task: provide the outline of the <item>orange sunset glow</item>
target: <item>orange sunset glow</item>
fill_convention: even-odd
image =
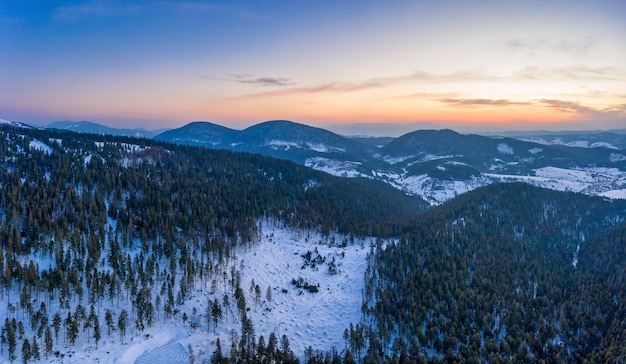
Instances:
[[[17,5],[3,7],[0,64],[0,117],[36,124],[65,119],[94,121],[114,126],[154,128],[173,128],[195,120],[205,120],[239,129],[265,120],[284,119],[331,128],[333,124],[430,122],[442,125],[471,125],[517,129],[538,128],[616,128],[626,125],[626,23],[621,15],[626,8],[620,1],[513,1],[504,3],[491,1],[399,2],[388,4],[369,2],[338,4],[327,2],[301,2],[289,4],[243,3],[214,6],[165,2],[152,6],[141,2],[128,6],[114,2],[85,1],[59,7],[44,2],[41,7],[25,9]]]

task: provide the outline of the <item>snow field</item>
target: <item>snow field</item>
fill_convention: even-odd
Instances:
[[[315,232],[295,230],[272,226],[266,223],[260,240],[246,247],[236,248],[231,259],[220,265],[215,292],[211,292],[211,281],[204,285],[197,283],[184,304],[177,307],[178,313],[170,319],[165,319],[162,307],[152,327],[147,327],[142,332],[136,329],[133,322],[128,322],[126,334],[122,340],[117,325],[109,337],[103,314],[108,309],[112,311],[116,322],[121,310],[131,311],[131,303],[122,298],[113,302],[106,299],[96,305],[102,337],[97,348],[93,338],[82,330],[73,346],[65,341],[62,328],[58,342],[54,340],[53,354],[47,358],[42,357],[41,363],[128,363],[147,364],[190,363],[192,356],[198,363],[209,359],[219,337],[224,355],[228,355],[233,335],[240,337],[241,325],[230,284],[219,278],[225,273],[230,274],[233,267],[239,272],[248,310],[246,314],[253,324],[256,342],[262,334],[267,342],[271,332],[279,339],[284,335],[288,337],[291,350],[302,360],[306,348],[310,345],[316,350],[330,350],[334,345],[340,353],[344,347],[343,333],[346,328],[361,321],[361,305],[367,254],[372,240],[357,240],[342,247],[345,238],[341,236],[324,237]],[[223,316],[216,327],[208,326],[206,311],[207,303],[216,299],[222,304]],[[0,316],[25,320],[21,308],[10,314],[6,301],[0,307]],[[303,288],[297,288],[291,281],[300,279],[318,287],[319,292],[312,293]],[[50,316],[55,312],[65,313],[56,299],[47,305]],[[52,264],[49,259],[39,257],[37,261],[42,269]],[[260,299],[250,287],[253,279],[260,288]],[[15,292],[11,295],[12,306],[18,307],[19,293]],[[225,292],[230,296],[229,309],[221,302]],[[329,273],[329,264],[333,259],[337,274]],[[308,265],[302,256],[311,251],[311,258]],[[89,305],[85,296],[81,303],[88,311]],[[271,301],[266,298],[268,286],[271,293]],[[27,329],[26,337],[30,339],[34,334]],[[0,362],[7,361],[6,353],[0,357]],[[21,360],[20,341],[17,354]],[[39,307],[39,302],[35,299],[33,305]],[[73,297],[72,306],[79,302]],[[128,251],[133,258],[137,252]],[[183,313],[189,318],[184,323]]]
[[[359,241],[344,248],[328,245],[329,240],[311,232],[298,232],[285,229],[264,227],[262,241],[245,251],[237,251],[237,261],[232,263],[241,272],[242,288],[245,293],[248,308],[247,315],[253,322],[256,339],[263,335],[266,342],[272,332],[280,339],[283,335],[287,336],[295,355],[302,358],[304,351],[309,345],[318,350],[330,350],[334,345],[340,352],[344,347],[343,332],[351,323],[356,324],[362,319],[360,311],[364,286],[363,278],[366,267],[366,257],[369,250],[369,241]],[[229,310],[215,330],[201,323],[200,330],[182,343],[191,344],[193,352],[204,357],[212,355],[218,336],[224,353],[230,348],[232,330],[239,332],[242,325],[236,317],[236,309],[232,303],[233,311]],[[206,307],[205,302],[210,299],[220,298],[223,294],[221,288],[214,294],[199,292],[185,308],[187,312],[196,307],[197,313],[205,313]],[[314,285],[319,284],[319,293],[312,293],[294,286],[291,281],[301,278]],[[310,250],[313,257],[326,257],[326,263],[303,267],[305,261],[302,256]],[[250,289],[253,280],[260,287],[261,298],[257,304]],[[335,257],[338,273],[330,275],[328,264]],[[269,302],[266,295],[269,286],[272,298]]]

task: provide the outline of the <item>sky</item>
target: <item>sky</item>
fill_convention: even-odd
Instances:
[[[496,0],[329,1],[325,0],[257,1],[141,1],[137,0],[37,1],[0,0],[0,118],[40,125],[60,120],[87,120],[115,127],[175,128],[192,121],[203,120],[239,129],[267,120],[284,119],[321,127],[393,123],[398,124],[423,123],[516,130],[539,129],[597,129],[626,128],[626,2],[622,0]]]

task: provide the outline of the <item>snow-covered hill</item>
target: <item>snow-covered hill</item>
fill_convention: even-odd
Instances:
[[[326,130],[284,120],[276,120],[258,124],[241,131],[206,122],[196,122],[159,134],[155,139],[177,143],[197,145],[213,148],[255,153],[292,161],[340,177],[361,177],[383,181],[405,192],[419,196],[436,205],[479,187],[502,181],[523,181],[537,186],[563,191],[573,191],[612,198],[626,198],[624,176],[626,172],[626,135],[617,132],[539,133],[507,137],[460,134],[451,130],[418,130],[396,138],[378,138],[373,141],[346,138]],[[107,132],[89,123],[58,123],[64,130],[78,130],[88,126],[94,132]]]
[[[26,128],[30,128],[30,126],[20,122],[4,120],[5,119],[0,119],[0,125],[6,125],[15,127]]]
[[[340,352],[344,347],[343,333],[350,325],[359,323],[367,255],[373,242],[369,240],[350,241],[348,237],[337,235],[323,237],[315,232],[282,228],[266,222],[262,226],[262,238],[247,248],[239,248],[220,265],[216,259],[216,276],[230,276],[235,270],[240,277],[249,309],[248,315],[253,323],[256,337],[264,336],[266,341],[273,332],[279,339],[285,334],[289,340],[291,349],[301,359],[306,348],[311,346],[317,350],[330,350],[333,346]],[[158,317],[153,326],[139,332],[129,327],[125,338],[121,339],[119,330],[114,330],[110,337],[102,326],[102,337],[98,345],[86,335],[81,335],[73,346],[65,343],[62,335],[54,353],[46,361],[50,363],[118,363],[155,364],[190,363],[192,355],[198,363],[209,360],[219,337],[224,353],[229,349],[233,333],[241,331],[241,322],[237,317],[235,303],[231,301],[230,308],[224,306],[223,318],[215,327],[207,322],[206,309],[209,302],[217,299],[221,305],[224,295],[231,295],[230,285],[220,279],[215,279],[196,286],[186,302],[172,318]],[[117,314],[125,305],[116,305],[105,299],[99,308],[101,325],[105,322],[104,312],[109,309]],[[301,280],[317,287],[320,292],[312,293],[303,288],[298,288],[291,282]],[[0,308],[0,317],[12,317],[5,303]],[[53,300],[47,312],[64,311]],[[19,301],[19,293],[12,295],[11,302]],[[50,264],[41,260],[40,266]],[[256,285],[262,294],[257,294]]]
[[[556,134],[532,136],[527,135],[517,138],[460,134],[451,130],[418,130],[397,138],[377,139],[387,143],[382,145],[357,139],[348,139],[325,130],[286,121],[272,121],[256,125],[240,132],[230,130],[226,138],[221,128],[219,137],[203,144],[211,147],[258,153],[294,161],[312,168],[341,177],[362,177],[384,181],[405,192],[417,195],[436,205],[479,187],[502,181],[523,181],[538,186],[563,191],[573,191],[613,198],[625,198],[623,179],[626,172],[626,136],[616,133]],[[158,138],[176,134],[178,139],[170,141],[202,145],[198,136],[204,133],[200,131],[189,132],[190,125],[171,131]],[[215,125],[211,123],[211,135],[215,136]]]
[[[99,124],[87,121],[57,121],[50,124],[46,125],[46,129],[52,129],[84,133],[103,134],[125,136],[141,138],[150,138],[160,133],[159,131],[151,131],[143,129],[114,128]]]

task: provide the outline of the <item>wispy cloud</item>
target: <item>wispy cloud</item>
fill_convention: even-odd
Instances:
[[[236,82],[241,83],[254,85],[259,86],[292,86],[296,84],[294,81],[288,78],[278,77],[258,77],[254,75],[246,74],[235,74],[231,75],[231,79]]]
[[[509,50],[516,52],[528,52],[547,51],[565,53],[575,55],[587,55],[598,42],[598,39],[593,37],[583,37],[572,39],[570,38],[558,37],[526,38],[520,37],[503,39],[499,44]]]
[[[513,101],[506,99],[468,99],[446,98],[438,99],[437,101],[455,106],[465,107],[480,106],[489,106],[502,107],[520,105],[530,105],[530,102],[523,102]]]
[[[419,71],[409,74],[397,76],[373,78],[360,82],[333,82],[303,87],[296,87],[282,90],[254,93],[236,97],[242,99],[269,97],[303,94],[328,93],[346,93],[386,87],[394,85],[417,82],[424,83],[440,83],[467,82],[492,79],[493,81],[495,78],[482,73],[478,71],[465,71],[449,74],[437,74]]]
[[[543,105],[549,108],[555,109],[564,112],[577,114],[582,116],[586,116],[596,118],[619,117],[624,117],[626,113],[626,104],[612,105],[601,109],[597,109],[583,105],[578,102],[550,99],[541,99],[537,100],[537,104]]]
[[[552,68],[547,69],[535,67],[527,67],[513,74],[513,79],[524,80],[593,80],[616,81],[620,81],[626,78],[625,72],[619,69],[612,67],[604,67],[594,68],[582,65],[568,66],[570,67]]]
[[[538,104],[546,106],[550,108],[565,112],[586,115],[591,115],[596,113],[599,111],[592,108],[583,105],[577,102],[568,101],[552,99],[541,99],[536,101]]]
[[[434,100],[455,107],[504,107],[517,106],[540,107],[547,108],[570,114],[586,117],[596,120],[605,120],[609,118],[623,118],[626,114],[626,104],[611,105],[600,109],[594,108],[575,101],[552,99],[539,99],[524,101],[514,101],[506,99],[486,99],[480,98],[476,99],[466,98],[440,98]]]

